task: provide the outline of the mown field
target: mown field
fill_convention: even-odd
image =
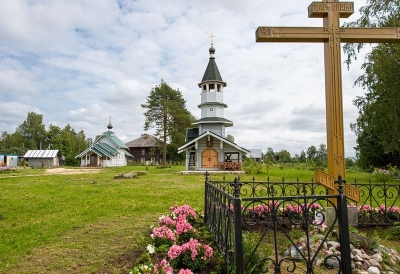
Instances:
[[[175,167],[164,169],[158,169],[154,167],[130,166],[118,168],[102,168],[98,173],[66,174],[50,174],[44,169],[21,169],[14,173],[0,174],[0,273],[126,273],[131,269],[135,255],[135,247],[148,239],[151,225],[157,222],[159,216],[168,212],[169,206],[187,204],[202,210],[204,198],[204,175],[184,175],[178,174],[184,167]],[[291,182],[299,177],[300,181],[310,181],[313,175],[313,169],[272,167],[268,169],[268,174],[255,175],[256,179],[279,181],[284,177]],[[129,171],[146,171],[149,173],[132,179],[114,179],[115,174],[131,172]],[[347,180],[367,180],[372,174],[348,172]],[[241,180],[251,179],[253,175],[242,175]],[[227,179],[233,179],[235,175],[226,175]]]

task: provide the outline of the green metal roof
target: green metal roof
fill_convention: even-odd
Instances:
[[[114,132],[110,131],[106,131],[96,140],[98,140],[103,136],[105,136],[110,140],[119,148],[129,149],[115,134]]]

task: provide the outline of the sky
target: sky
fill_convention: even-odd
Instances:
[[[137,138],[144,132],[145,109],[141,107],[153,87],[160,84],[162,79],[173,88],[180,90],[189,110],[196,118],[200,118],[200,91],[199,86],[209,60],[210,34],[215,35],[214,42],[216,62],[223,80],[228,84],[224,91],[225,117],[235,124],[226,129],[226,134],[233,135],[237,144],[248,149],[261,149],[265,152],[269,146],[275,151],[286,149],[293,156],[314,145],[326,144],[325,101],[323,47],[322,43],[255,43],[255,32],[258,26],[322,26],[322,18],[308,18],[307,9],[312,0],[253,0],[249,1],[235,0],[184,0],[15,0],[0,0],[0,132],[6,131],[12,134],[26,118],[29,111],[41,114],[47,130],[50,124],[63,128],[69,123],[77,131],[83,130],[89,139],[106,131],[110,115],[114,132],[124,143]],[[342,72],[345,151],[346,158],[355,156],[356,137],[349,125],[357,120],[358,111],[351,101],[366,92],[353,82],[364,73],[360,68],[367,50],[363,50],[349,68],[343,63],[345,57],[342,52]],[[359,17],[358,9],[365,4],[367,0],[356,0],[354,15],[340,22],[353,21]],[[146,132],[152,134],[154,130]]]

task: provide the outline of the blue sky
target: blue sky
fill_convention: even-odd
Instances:
[[[228,107],[225,111],[225,117],[235,123],[225,132],[234,136],[237,143],[244,148],[260,148],[264,151],[271,146],[276,152],[286,148],[293,156],[313,145],[326,144],[323,49],[322,44],[278,43],[255,43],[255,32],[257,26],[322,26],[322,19],[310,19],[307,15],[307,8],[312,0],[285,0],[281,1],[263,0],[242,1],[238,0],[203,1],[163,0],[94,0],[0,0],[0,110],[0,131],[14,132],[17,126],[24,121],[28,112],[33,111],[43,115],[46,128],[51,124],[63,127],[68,123],[77,131],[84,130],[88,138],[93,138],[107,129],[108,117],[112,116],[113,130],[125,143],[143,134],[144,115],[141,107],[152,88],[163,79],[172,87],[181,91],[191,113],[200,119],[200,91],[197,85],[201,80],[208,62],[210,42],[209,34],[215,35],[216,61],[223,79],[227,84],[224,97]],[[345,142],[346,156],[354,156],[355,136],[348,126],[356,121],[357,109],[350,103],[355,97],[365,94],[361,87],[353,87],[354,82],[361,73],[360,66],[366,52],[362,52],[348,71],[344,64],[342,69]],[[355,20],[359,15],[357,9],[366,4],[364,0],[355,1],[355,14],[346,20]]]

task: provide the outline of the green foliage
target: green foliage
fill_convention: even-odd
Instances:
[[[163,141],[161,149],[163,156],[163,166],[166,162],[167,148],[167,143],[169,140],[169,145],[173,148],[169,150],[170,154],[171,160],[176,161],[182,160],[176,152],[178,147],[184,144],[185,140],[186,129],[190,126],[194,118],[186,108],[186,101],[184,100],[180,91],[172,89],[168,84],[161,80],[160,84],[151,90],[150,95],[145,99],[147,99],[146,103],[141,105],[142,108],[146,109],[144,129],[147,130],[154,127],[156,131],[155,135]]]
[[[356,122],[350,126],[357,136],[357,148],[360,160],[359,163],[362,168],[370,170],[374,167],[383,167],[390,163],[394,165],[399,165],[400,157],[400,144],[398,141],[400,137],[400,99],[399,92],[400,78],[398,74],[400,70],[400,44],[381,43],[373,47],[371,52],[366,55],[365,61],[361,67],[366,73],[360,76],[354,83],[361,86],[367,91],[363,96],[357,97],[353,102],[360,112]],[[358,20],[345,24],[345,26],[354,27],[400,27],[400,1],[372,0],[365,6],[360,9],[361,16]],[[356,59],[358,51],[365,45],[361,44],[346,44],[343,49],[348,56],[346,63],[350,66],[352,58]]]
[[[43,115],[32,112],[28,112],[27,119],[21,124],[17,127],[16,132],[22,136],[23,142],[24,147],[31,149],[39,149],[42,147],[45,137],[46,132],[45,130],[45,126],[43,123]]]
[[[245,160],[242,167],[242,169],[248,174],[256,174],[267,173],[268,171],[268,164],[266,164],[259,162],[255,162],[254,158],[251,157],[246,159]]]
[[[80,166],[80,160],[74,158],[88,146],[84,131],[76,132],[68,123],[62,130],[60,127],[50,124],[48,131],[45,130],[45,126],[43,123],[43,115],[32,112],[29,112],[26,120],[19,125],[16,129],[16,132],[11,134],[3,131],[0,140],[0,152],[7,154],[15,154],[21,156],[25,154],[28,149],[53,149],[60,150],[61,154],[65,157],[65,165],[72,166]]]
[[[271,246],[269,241],[263,241],[259,242],[260,240],[260,232],[243,232],[243,251],[246,273],[256,274],[261,273],[268,273],[264,271],[270,266],[268,261],[264,261],[262,266],[260,263],[264,258],[266,258],[272,254]],[[259,245],[256,250],[254,248]]]

